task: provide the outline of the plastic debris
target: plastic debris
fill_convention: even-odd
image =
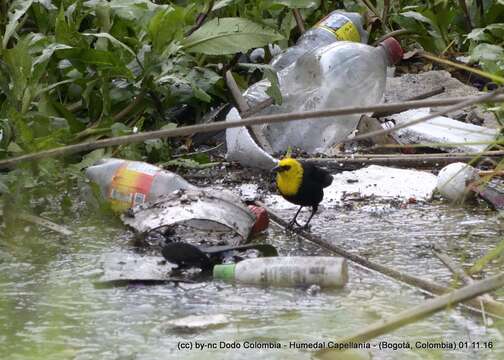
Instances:
[[[120,212],[124,211],[133,206],[157,199],[162,195],[170,193],[177,190],[197,189],[197,187],[191,184],[177,174],[171,172],[150,164],[144,162],[132,161],[114,158],[108,158],[100,161],[86,169],[86,176],[92,181],[99,186],[102,196],[109,201],[113,210]]]
[[[387,65],[393,64],[402,58],[402,49],[395,39],[389,38],[376,47],[345,41],[336,42],[304,54],[293,64],[278,73],[279,83],[283,98],[282,105],[273,105],[263,110],[261,114],[281,113],[319,110],[341,106],[362,106],[382,102],[385,86]],[[253,127],[255,133],[259,132],[263,135],[273,153],[283,153],[290,147],[296,147],[310,153],[322,153],[331,154],[331,147],[341,140],[346,139],[356,128],[361,115],[356,115],[299,121],[294,124],[288,122]],[[272,167],[272,157],[257,145],[245,128],[227,129],[228,159],[238,161],[244,165],[268,169]],[[243,95],[251,106],[268,98],[266,91],[270,84],[268,80],[263,80],[251,86]],[[234,108],[228,115],[226,121],[236,121],[240,116]]]
[[[210,315],[193,315],[164,322],[161,326],[165,329],[170,329],[181,331],[195,330],[199,330],[211,328],[218,328],[224,326],[230,322],[230,318],[226,315],[222,314],[214,314]]]
[[[338,205],[345,200],[368,198],[372,198],[375,202],[380,202],[395,200],[399,200],[403,202],[411,202],[411,198],[417,201],[427,201],[431,199],[436,188],[437,179],[435,175],[425,171],[412,170],[408,169],[402,169],[373,165],[361,169],[353,171],[347,171],[333,175],[333,181],[331,185],[324,189],[324,198],[321,204],[324,206]],[[292,208],[296,207],[283,199],[278,195],[274,195],[266,198],[266,203],[270,205],[274,203],[276,208]]]
[[[177,281],[185,281],[171,276],[171,271],[176,265],[168,263],[162,256],[150,256],[129,252],[113,252],[102,255],[103,271],[103,275],[98,279],[97,283],[102,284],[119,285],[123,283],[136,282],[148,283],[151,282]]]
[[[214,265],[213,275],[215,279],[247,284],[265,285],[286,287],[293,286],[303,286],[318,285],[322,287],[343,287],[348,281],[348,268],[346,259],[337,257],[270,257],[266,258],[248,259],[236,264]]]
[[[480,152],[485,150],[489,145],[495,141],[499,132],[495,129],[491,129],[459,121],[443,116],[439,116],[430,120],[400,129],[393,133],[392,136],[399,144],[436,144],[436,148],[442,149],[448,152]],[[403,124],[420,118],[430,114],[430,109],[426,108],[422,108],[407,111],[386,117],[394,120],[397,125]],[[388,121],[386,127],[392,127],[395,125]],[[457,144],[455,146],[448,144]]]
[[[363,21],[361,15],[357,13],[351,13],[337,10],[332,12],[322,19],[310,29],[300,36],[295,46],[290,47],[280,54],[273,58],[271,65],[278,71],[283,69],[292,64],[305,53],[312,50],[332,43],[338,41],[352,41],[356,42],[367,43],[368,38],[368,34],[363,27]]]
[[[470,184],[470,189],[476,193],[477,195],[488,203],[496,210],[500,211],[504,211],[504,181],[500,178],[494,178],[489,181],[486,181],[478,184],[478,182],[472,184],[472,187]]]
[[[217,191],[209,189],[180,191],[159,197],[155,201],[136,206],[122,216],[123,222],[131,227],[140,234],[145,234],[160,228],[182,223],[195,231],[210,232],[220,236],[224,233],[230,233],[238,235],[230,244],[237,244],[242,241],[246,241],[256,221],[256,217],[241,201],[237,196],[228,191]]]
[[[235,128],[230,128],[226,130],[226,137],[227,153],[226,157],[228,161],[236,161],[247,166],[269,170],[275,166],[278,160],[273,157],[261,148],[254,140],[246,127],[239,127]],[[226,118],[226,121],[236,121],[241,120],[241,116],[236,108],[231,109]]]
[[[437,181],[437,189],[444,197],[454,202],[463,200],[468,197],[470,198],[472,194],[468,189],[468,185],[479,178],[477,170],[468,164],[458,162],[460,163],[453,163],[442,168],[438,174]]]

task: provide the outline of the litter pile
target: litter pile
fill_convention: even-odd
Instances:
[[[325,287],[343,287],[348,280],[346,259],[341,258],[279,257],[275,248],[268,244],[250,243],[251,239],[268,227],[268,213],[263,209],[229,191],[197,187],[178,175],[146,163],[116,159],[105,159],[87,169],[86,175],[98,185],[104,198],[108,200],[115,211],[121,212],[124,224],[134,230],[137,238],[147,249],[147,254],[128,253],[125,261],[111,253],[104,257],[105,273],[101,282],[142,281],[194,281],[207,278],[213,270],[214,279],[264,285],[293,286],[314,284]],[[331,116],[294,122],[280,122],[250,127],[231,128],[226,130],[227,159],[248,167],[270,170],[278,164],[278,158],[292,149],[309,157],[324,156],[318,163],[354,160],[358,168],[332,175],[332,181],[326,181],[323,205],[332,206],[349,199],[395,200],[406,204],[431,201],[436,190],[452,202],[480,196],[498,210],[504,209],[504,190],[496,172],[484,173],[465,163],[451,161],[448,153],[471,156],[477,153],[484,153],[496,143],[499,131],[481,125],[486,122],[473,107],[471,113],[436,115],[436,110],[425,107],[404,111]],[[278,71],[278,85],[282,99],[276,103],[269,97],[270,80],[263,80],[251,86],[236,102],[245,107],[232,109],[225,120],[229,122],[240,120],[243,114],[256,107],[259,115],[312,111],[343,107],[370,105],[397,99],[397,89],[411,89],[426,79],[441,78],[446,86],[436,89],[440,81],[431,81],[432,87],[424,90],[424,96],[442,98],[460,94],[459,82],[446,72],[433,71],[419,75],[393,77],[393,65],[402,60],[403,52],[397,39],[388,38],[376,46],[366,45],[367,37],[358,14],[334,12],[303,35],[295,46],[277,55],[270,65]],[[431,170],[440,168],[438,163],[426,162],[421,170],[372,165],[374,160],[386,160],[402,168],[404,159],[432,159],[437,157],[453,162],[434,175]],[[266,203],[277,208],[290,207],[292,202],[305,207],[308,203],[284,200],[277,195]],[[386,149],[387,154],[370,154],[366,150]],[[379,136],[370,136],[364,141],[359,141],[359,136],[377,132]],[[401,149],[394,156],[390,149]],[[196,274],[186,269],[200,269]],[[472,95],[474,90],[469,87],[467,94]],[[298,174],[304,178],[302,168]]]

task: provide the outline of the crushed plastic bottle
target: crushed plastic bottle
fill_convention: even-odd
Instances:
[[[312,50],[332,43],[338,41],[349,41],[367,43],[368,35],[364,29],[361,15],[357,13],[350,13],[337,10],[332,12],[322,19],[311,29],[305,32],[298,40],[295,46],[290,47],[280,54],[273,58],[271,65],[278,71],[283,69],[292,64],[305,53]]]
[[[177,190],[196,190],[198,188],[188,182],[183,178],[176,174],[145,162],[131,161],[113,158],[104,159],[92,166],[86,168],[86,176],[92,181],[99,186],[102,195],[106,200],[110,201],[111,207],[114,211],[121,212],[136,205],[159,198],[161,195],[165,195]]]
[[[278,73],[280,90],[283,96],[283,104],[273,105],[260,112],[260,115],[321,110],[331,108],[366,106],[382,102],[386,83],[387,66],[392,65],[401,60],[403,52],[399,43],[393,38],[388,38],[376,47],[348,41],[339,41],[306,53],[293,64]],[[330,148],[350,135],[356,128],[361,114],[316,119],[254,126],[254,131],[262,133],[273,153],[283,153],[290,147],[298,148],[309,153],[323,153],[331,155]],[[250,86],[244,94],[250,105],[256,104],[268,98],[266,91],[270,84],[266,79]],[[235,155],[228,152],[228,158],[249,164],[247,159],[237,159]],[[228,115],[227,121],[236,121],[235,117]],[[237,140],[228,137],[228,142]]]
[[[346,259],[335,257],[270,257],[264,258],[247,259],[235,264],[215,265],[213,271],[213,278],[233,282],[248,284],[265,285],[285,287],[296,286],[304,286],[317,285],[323,287],[343,287],[348,281],[348,267]]]

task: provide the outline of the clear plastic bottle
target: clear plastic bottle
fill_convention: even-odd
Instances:
[[[141,204],[147,201],[154,200],[162,195],[181,189],[185,190],[198,188],[178,175],[150,164],[144,162],[132,161],[114,158],[100,160],[100,161],[86,169],[86,176],[93,182],[98,185],[104,198],[110,201],[111,206],[114,211],[122,212],[135,205]]]
[[[332,12],[322,19],[313,27],[300,36],[295,46],[290,47],[280,54],[274,57],[270,64],[278,71],[282,70],[293,63],[305,53],[316,48],[324,46],[337,41],[352,41],[356,42],[367,43],[368,35],[363,26],[361,15],[357,13],[350,13],[337,10]]]
[[[263,258],[248,259],[235,264],[215,265],[213,271],[213,278],[233,282],[248,284],[279,286],[284,287],[318,285],[322,287],[343,287],[348,281],[348,267],[346,259],[335,257],[267,257]]]
[[[280,89],[283,96],[283,104],[270,106],[259,114],[266,114],[311,111],[335,108],[372,105],[382,102],[385,90],[387,67],[401,60],[403,52],[398,41],[390,37],[376,47],[348,41],[339,41],[311,51],[303,55],[293,64],[278,73]],[[309,153],[320,153],[331,154],[331,147],[349,136],[356,128],[361,114],[350,115],[281,123],[259,126],[258,131],[262,131],[274,153],[283,153],[290,147],[299,148]],[[269,85],[268,81],[263,80],[251,86],[244,95],[251,104],[267,99],[266,91]]]

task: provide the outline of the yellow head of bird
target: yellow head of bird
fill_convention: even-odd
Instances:
[[[276,180],[277,186],[281,194],[287,196],[291,196],[296,194],[301,186],[303,174],[303,168],[301,163],[295,159],[287,157],[278,161],[278,165],[271,170],[276,172]]]

